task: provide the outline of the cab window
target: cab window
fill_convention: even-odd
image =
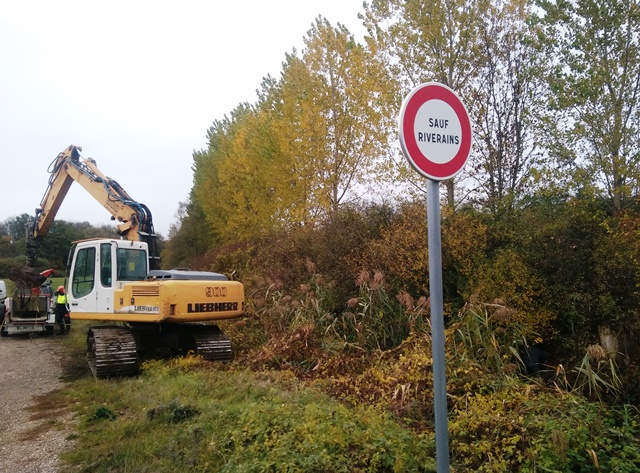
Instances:
[[[74,298],[80,298],[85,296],[93,291],[95,274],[95,263],[96,249],[92,247],[81,249],[78,251],[73,270],[72,287],[72,293]]]
[[[147,275],[147,253],[143,250],[123,248],[118,248],[117,253],[117,278],[121,281],[138,281],[146,279]]]
[[[111,268],[111,243],[102,243],[100,246],[100,273],[101,283],[103,287],[112,287]]]

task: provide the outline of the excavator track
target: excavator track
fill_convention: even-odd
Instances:
[[[90,369],[96,378],[103,378],[133,375],[138,373],[140,364],[135,339],[129,328],[118,326],[101,326],[90,328],[87,337],[87,358]]]
[[[207,325],[203,326],[193,326],[188,329],[193,338],[195,345],[195,352],[206,360],[217,361],[231,361],[233,358],[233,352],[230,339],[224,333],[220,328],[214,325]]]
[[[233,351],[231,341],[218,326],[198,323],[166,323],[161,325],[137,323],[139,324],[130,324],[140,352],[147,352],[155,350],[164,350],[176,354],[183,354],[192,353],[202,356],[205,360],[226,362],[233,360]]]

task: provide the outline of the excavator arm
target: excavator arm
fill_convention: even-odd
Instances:
[[[157,253],[156,236],[154,231],[151,212],[145,205],[135,201],[129,195],[117,182],[102,173],[93,159],[80,157],[81,147],[70,145],[53,160],[49,167],[50,176],[48,186],[38,209],[27,246],[27,259],[30,267],[36,261],[40,244],[52,225],[56,215],[73,182],[77,182],[103,206],[117,223],[116,230],[121,237],[131,241],[145,241],[149,248],[149,269],[159,269],[159,258]]]

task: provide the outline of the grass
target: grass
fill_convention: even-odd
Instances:
[[[308,472],[375,472],[434,471],[434,445],[430,340],[428,333],[417,331],[394,350],[357,357],[350,352],[327,354],[311,373],[297,369],[298,361],[321,354],[315,332],[297,338],[287,331],[277,344],[273,339],[253,351],[246,347],[232,364],[207,363],[196,357],[146,360],[139,377],[96,381],[86,367],[84,342],[88,322],[74,321],[71,336],[61,338],[69,353],[65,363],[66,388],[55,395],[62,406],[74,415],[76,428],[70,448],[63,455],[64,471],[93,472]],[[449,421],[452,468],[460,472],[606,471],[627,472],[640,471],[640,424],[637,409],[625,405],[623,410],[588,400],[573,390],[545,387],[518,376],[512,349],[521,336],[494,306],[468,307],[447,329]],[[258,341],[248,326],[243,326],[246,338]],[[282,361],[276,370],[270,360],[275,356]]]
[[[86,369],[78,367],[80,359],[84,365],[84,336],[88,323],[75,321],[71,335],[63,340],[69,352],[71,380],[63,391],[54,395],[75,416],[77,429],[72,446],[62,457],[65,467],[72,471],[101,472],[198,472],[319,471],[328,472],[391,471],[434,471],[432,435],[420,436],[402,427],[381,409],[363,406],[351,408],[306,385],[287,372],[253,372],[236,365],[210,363],[193,356],[144,362],[140,377],[96,381]]]
[[[180,359],[147,363],[141,377],[106,381],[87,378],[76,381],[69,391],[79,422],[79,432],[74,449],[64,454],[63,460],[81,471],[101,472],[246,471],[431,471],[432,462],[421,447],[421,439],[398,426],[382,413],[365,408],[349,409],[316,391],[301,387],[297,381],[274,374],[259,374],[246,371],[218,371],[195,358]]]
[[[65,280],[64,276],[60,277],[55,277],[51,278],[51,286],[54,290],[54,291],[61,285],[63,285],[64,287]]]

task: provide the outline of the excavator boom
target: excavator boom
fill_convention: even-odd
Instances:
[[[102,173],[93,159],[80,157],[81,147],[71,145],[54,159],[49,168],[50,176],[48,186],[37,211],[27,248],[28,265],[32,266],[36,259],[40,242],[48,232],[73,182],[77,182],[81,186],[108,211],[117,223],[116,232],[129,241],[145,241],[149,247],[149,269],[159,269],[159,261],[151,213],[145,205],[135,201],[129,195],[117,182]]]
[[[99,170],[94,160],[80,157],[81,148],[71,145],[51,162],[49,184],[36,215],[27,249],[28,260],[33,267],[39,244],[49,230],[72,183],[77,182],[100,203],[117,222],[117,230],[122,239],[95,238],[73,242],[68,259],[65,281],[65,292],[71,319],[109,322],[113,325],[91,327],[87,336],[87,358],[90,369],[97,378],[136,374],[141,363],[137,352],[160,349],[180,353],[196,353],[207,360],[228,361],[233,357],[231,341],[214,322],[243,316],[245,309],[244,286],[220,273],[179,270],[160,270],[151,214],[147,207],[133,200],[122,187]]]

